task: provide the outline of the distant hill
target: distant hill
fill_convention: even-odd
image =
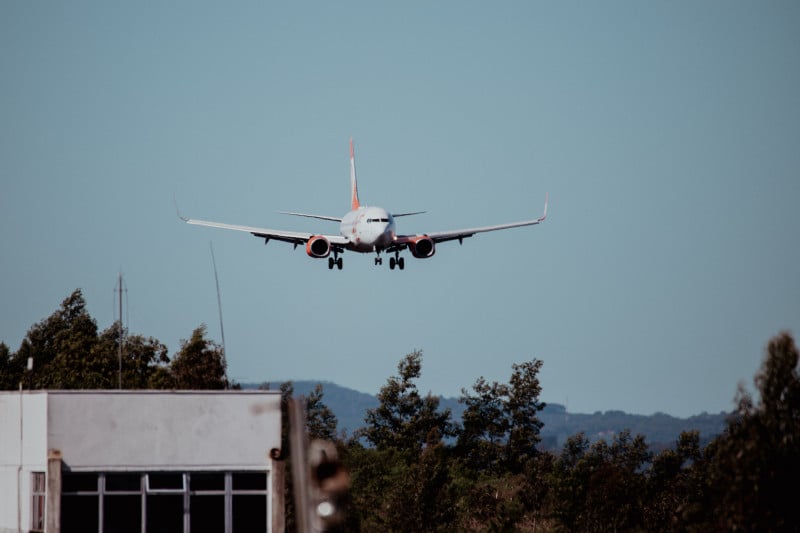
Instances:
[[[567,438],[583,431],[590,440],[610,438],[628,428],[633,435],[642,434],[653,449],[661,449],[673,446],[682,431],[695,430],[700,431],[701,443],[706,444],[724,430],[727,413],[710,414],[704,413],[687,418],[678,418],[662,413],[647,415],[626,414],[622,411],[598,411],[592,414],[568,413],[562,404],[548,404],[538,417],[544,424],[541,434],[544,448],[553,450],[560,449]],[[308,381],[293,381],[295,395],[306,395],[320,382],[323,386],[323,401],[336,415],[340,432],[344,430],[348,436],[363,425],[366,411],[377,406],[378,401],[375,395],[360,392],[328,382]],[[459,421],[464,408],[457,398],[441,398],[441,408],[450,408],[454,420]],[[258,388],[258,384],[241,384],[244,389]],[[272,384],[272,389],[279,389],[280,383]]]

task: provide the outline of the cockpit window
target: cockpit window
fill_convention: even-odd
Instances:
[[[387,218],[369,218],[371,219],[367,219],[367,223],[378,222],[389,222],[389,219]]]

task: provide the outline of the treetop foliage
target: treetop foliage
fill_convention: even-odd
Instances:
[[[482,377],[460,395],[464,410],[460,425],[433,394],[421,395],[416,384],[422,373],[422,351],[407,354],[378,394],[379,406],[365,411],[364,424],[348,441],[336,433],[337,418],[325,404],[321,384],[306,396],[306,427],[311,437],[335,441],[351,479],[351,503],[343,531],[799,531],[800,509],[790,488],[800,474],[800,354],[790,333],[781,333],[770,341],[754,381],[758,394],[754,398],[741,387],[736,398],[737,408],[727,423],[725,432],[702,446],[699,431],[682,432],[673,447],[654,454],[643,437],[625,430],[605,440],[591,440],[582,432],[568,437],[559,453],[541,449],[541,386],[538,377],[543,361],[536,359],[512,366],[508,383],[490,382]],[[167,348],[155,338],[128,334],[118,321],[102,332],[88,312],[80,290],[75,290],[50,317],[32,325],[16,353],[0,341],[0,387],[11,390],[26,382],[35,388],[115,388],[118,382],[120,333],[124,333],[123,388],[228,388],[224,353],[201,324],[170,359]],[[293,394],[292,382],[280,385],[284,400]],[[291,498],[287,498],[287,524],[293,525]],[[33,372],[27,372],[27,357],[35,359]]]
[[[380,405],[374,409],[368,410],[365,418],[366,426],[356,434],[364,438],[379,449],[389,448],[410,453],[412,457],[417,457],[425,445],[434,445],[443,439],[454,436],[455,427],[451,419],[450,409],[439,411],[439,398],[429,394],[424,397],[420,395],[415,382],[421,375],[422,351],[416,351],[404,357],[398,365],[398,375],[391,377],[381,389],[378,395]]]
[[[226,375],[224,356],[219,345],[206,338],[205,324],[195,328],[189,341],[183,341],[180,349],[171,361],[166,346],[155,338],[129,334],[118,320],[105,330],[99,332],[97,323],[88,313],[85,300],[80,289],[76,289],[64,300],[56,311],[30,328],[16,353],[11,353],[5,344],[0,344],[0,386],[6,390],[17,388],[20,383],[36,388],[67,389],[116,389],[120,383],[120,333],[123,338],[121,369],[121,387],[128,389],[222,389],[231,385]],[[27,371],[27,358],[33,358],[33,371]]]

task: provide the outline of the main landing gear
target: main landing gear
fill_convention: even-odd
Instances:
[[[337,270],[342,270],[343,266],[343,262],[342,258],[337,258],[338,254],[335,250],[334,252],[334,257],[329,257],[328,260],[328,268],[333,269],[335,265],[339,269]]]
[[[399,252],[395,252],[395,257],[390,257],[389,264],[390,270],[394,270],[396,265],[400,270],[404,270],[404,258],[400,257]]]

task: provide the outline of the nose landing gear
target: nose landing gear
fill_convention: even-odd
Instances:
[[[394,256],[389,258],[389,268],[393,271],[396,267],[403,271],[405,265],[404,257],[400,257],[400,251],[395,249]],[[380,252],[376,250],[376,256],[374,259],[374,265],[382,265],[383,261],[383,257],[380,257]]]

